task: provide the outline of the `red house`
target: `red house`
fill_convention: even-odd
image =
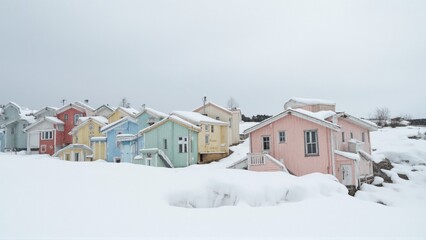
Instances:
[[[56,117],[64,123],[64,129],[63,144],[65,145],[72,144],[73,140],[72,135],[67,134],[74,128],[74,127],[78,125],[78,119],[81,117],[91,116],[94,115],[94,109],[84,103],[76,102],[64,106],[57,110],[56,115]]]

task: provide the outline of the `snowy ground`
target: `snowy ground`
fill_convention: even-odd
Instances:
[[[227,164],[243,156],[248,147],[247,143],[234,148],[235,154],[221,162],[203,166],[195,166],[183,169],[154,168],[136,165],[107,163],[103,161],[91,162],[68,162],[45,156],[0,154],[0,239],[165,239],[333,239],[426,239],[426,229],[423,225],[426,221],[426,168],[418,161],[426,159],[423,153],[425,140],[406,140],[406,135],[414,129],[385,129],[373,134],[372,138],[375,158],[415,152],[413,162],[396,165],[392,172],[402,171],[408,174],[410,182],[395,177],[397,184],[387,184],[383,187],[365,186],[354,198],[347,195],[345,188],[328,175],[313,174],[302,177],[296,177],[280,173],[261,173],[224,169]],[[377,204],[378,200],[388,205]]]

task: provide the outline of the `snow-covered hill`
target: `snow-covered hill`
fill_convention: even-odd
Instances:
[[[237,170],[224,169],[227,163],[244,155],[246,145],[241,145],[230,158],[207,167],[195,166],[183,169],[173,169],[155,168],[136,165],[107,163],[103,161],[89,162],[66,162],[48,156],[0,154],[0,239],[199,239],[320,239],[340,239],[344,238],[359,239],[423,239],[426,234],[426,208],[424,203],[426,199],[426,169],[420,165],[400,165],[392,171],[408,170],[409,181],[396,179],[397,184],[388,184],[381,188],[366,186],[354,198],[347,195],[347,190],[330,175],[313,174],[302,177],[289,176],[283,173],[260,173]],[[395,137],[396,142],[401,142],[399,152],[412,146],[419,151],[418,157],[425,157],[417,146],[420,142],[405,141],[405,134],[399,134],[400,129],[388,129],[376,133],[371,137],[377,153],[386,156],[387,144],[376,143],[387,133]],[[388,205],[377,204],[378,200]]]

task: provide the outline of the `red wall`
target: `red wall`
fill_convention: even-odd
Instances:
[[[56,137],[56,151],[62,148],[63,147],[64,132],[56,131],[56,136],[54,136],[54,139],[50,140],[42,140],[40,135],[40,142],[39,147],[40,145],[39,152],[41,154],[46,154],[53,155],[55,152],[55,146],[54,148],[55,140]],[[46,145],[46,151],[44,152],[40,151],[42,150],[41,147],[42,145]]]
[[[64,132],[61,143],[62,142],[66,145],[71,144],[73,140],[73,139],[72,135],[67,134],[75,127],[74,124],[74,115],[77,114],[82,114],[83,118],[84,117],[87,115],[85,113],[78,110],[74,108],[71,108],[61,113],[57,114],[57,118],[64,122]],[[65,114],[68,114],[68,120],[65,120],[64,117]]]

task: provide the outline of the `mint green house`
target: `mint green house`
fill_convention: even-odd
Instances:
[[[139,131],[138,136],[144,138],[144,147],[139,150],[139,155],[134,158],[133,163],[159,167],[167,167],[171,168],[180,167],[184,167],[198,163],[198,133],[201,129],[197,126],[176,116],[171,115],[158,122]]]
[[[166,114],[151,108],[146,107],[143,103],[141,111],[136,115],[136,120],[139,127],[139,129],[143,129],[154,124],[154,123],[158,122],[163,119],[167,117],[168,115]]]

